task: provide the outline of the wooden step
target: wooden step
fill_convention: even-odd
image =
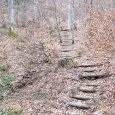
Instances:
[[[62,47],[67,46],[73,46],[72,42],[71,44],[60,43],[61,48]]]
[[[95,87],[91,86],[81,86],[83,87],[79,87],[79,90],[86,93],[95,93],[96,91]]]
[[[103,66],[103,64],[90,64],[92,65],[88,64],[90,65],[75,65],[74,68],[75,68],[84,67],[82,68],[94,67]]]
[[[69,112],[65,115],[85,115],[83,113],[79,112]]]
[[[69,97],[80,100],[89,100],[94,99],[90,96],[88,96],[76,94]]]
[[[71,40],[64,40],[64,42],[63,40],[61,44],[64,45],[69,45],[73,44],[73,41]]]
[[[71,38],[63,38],[61,39],[62,43],[64,41],[73,41],[73,39]]]
[[[105,115],[105,113],[102,111],[97,111],[92,114],[94,115]],[[110,114],[113,115],[115,114]],[[106,114],[106,115],[107,115],[108,114]]]
[[[105,68],[106,67],[100,66],[97,67],[97,66],[93,67],[89,67],[85,68],[80,68],[81,71],[87,73],[94,73],[103,71]]]
[[[90,106],[88,104],[80,102],[71,102],[67,104],[69,105],[69,106],[78,108],[79,109],[90,109]]]
[[[73,49],[74,51],[74,47],[72,46],[61,46],[61,48],[59,49],[68,50]]]
[[[101,86],[99,84],[95,83],[91,84],[87,84],[86,86],[91,86],[96,87]]]
[[[65,44],[69,45],[73,44],[73,40],[71,39],[66,39],[64,40],[65,39],[61,40],[63,42],[59,44],[61,45],[65,45]]]
[[[60,37],[65,38],[69,38],[70,35],[65,33],[60,35],[62,36]]]
[[[72,49],[63,49],[65,50],[62,49],[59,51],[64,52],[70,52],[75,50]]]
[[[64,41],[72,41],[74,39],[70,38],[62,37],[61,40]]]
[[[60,57],[72,57],[70,58],[75,57],[75,51],[70,51],[68,52],[62,52],[60,53]]]
[[[92,70],[85,70],[82,72],[92,73],[90,72],[94,72],[98,71],[94,69]]]
[[[61,60],[64,59],[71,59],[73,57],[71,56],[63,55],[62,57],[61,54],[59,59]]]
[[[78,77],[81,79],[89,79],[90,80],[102,78],[109,76],[107,73],[84,73]]]

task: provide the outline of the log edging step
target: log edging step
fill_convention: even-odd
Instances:
[[[87,93],[95,93],[97,91],[95,87],[91,86],[80,86],[82,87],[78,87],[79,91],[81,91]]]
[[[69,102],[68,105],[72,107],[75,107],[79,109],[90,109],[90,106],[88,104],[80,102]]]
[[[90,96],[88,96],[76,94],[69,97],[72,98],[80,100],[90,100],[94,98]]]
[[[89,74],[83,75],[83,74],[78,77],[81,79],[90,79],[88,80],[93,79],[104,78],[108,76],[108,74],[104,73],[106,74],[94,74],[90,75],[92,74],[87,75]]]
[[[103,64],[97,64],[99,63],[95,64],[91,64],[85,65],[86,64],[82,65],[75,65],[74,68],[84,67],[85,68],[92,67],[96,67],[103,66]]]

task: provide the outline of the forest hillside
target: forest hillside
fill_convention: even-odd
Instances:
[[[115,0],[0,0],[0,115],[115,115]]]

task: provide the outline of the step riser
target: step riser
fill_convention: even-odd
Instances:
[[[78,65],[73,67],[78,68],[82,67],[81,68],[95,67],[103,66],[103,64],[96,64],[92,65]]]
[[[71,107],[73,107],[77,109],[82,109],[84,113],[84,110],[87,110],[93,108],[91,105],[95,103],[95,101],[98,101],[99,97],[99,92],[98,92],[100,87],[99,87],[101,84],[98,85],[98,81],[97,84],[95,81],[98,79],[107,78],[105,77],[111,76],[109,72],[107,71],[107,67],[104,67],[106,66],[100,63],[96,63],[94,62],[93,64],[89,63],[89,64],[85,62],[84,62],[85,64],[81,63],[84,65],[76,65],[74,68],[75,73],[77,73],[78,77],[77,76],[75,77],[74,75],[74,79],[76,79],[79,84],[76,89],[72,89],[72,90],[71,94],[70,99],[74,101],[67,104]],[[84,84],[83,86],[82,82],[83,84],[82,80],[87,80]],[[96,80],[94,81],[89,81],[91,80]],[[77,80],[81,80],[80,82]]]
[[[77,88],[80,89],[78,90],[83,92],[86,93],[95,93],[96,91],[96,89],[95,88],[90,86],[85,86],[87,87],[81,87]]]
[[[68,105],[72,107],[76,107],[78,109],[90,109],[90,106],[86,104],[73,103],[69,103]]]
[[[77,96],[72,96],[70,97],[75,99],[82,100],[91,100],[93,98],[89,97]]]

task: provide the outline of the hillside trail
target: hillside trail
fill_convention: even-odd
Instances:
[[[19,90],[16,91],[18,92],[13,93],[6,99],[1,103],[1,107],[5,109],[9,107],[19,108],[23,108],[23,114],[26,115],[114,115],[115,113],[114,107],[115,103],[115,78],[114,74],[115,68],[115,58],[113,57],[109,58],[104,57],[104,61],[100,60],[102,59],[97,57],[93,58],[85,55],[83,56],[78,58],[76,63],[75,63],[74,67],[70,68],[61,68],[55,69],[54,65],[44,65],[47,71],[51,70],[51,71],[45,74],[45,76],[36,81],[34,84],[26,86],[26,87]],[[44,67],[43,68],[45,71]]]
[[[61,68],[57,66],[57,62],[54,60],[55,63],[50,64],[44,63],[46,64],[41,65],[42,75],[38,73],[36,74],[37,78],[37,80],[35,79],[33,84],[30,84],[23,88],[18,90],[14,93],[12,93],[1,102],[1,104],[0,108],[2,108],[5,110],[9,108],[17,108],[15,109],[22,108],[23,110],[23,115],[114,115],[115,113],[115,106],[114,108],[115,102],[115,51],[110,52],[107,54],[102,56],[96,55],[90,56],[91,52],[87,51],[79,57],[77,57],[75,62],[76,62],[72,68]],[[69,57],[71,53],[73,54],[76,53],[72,51],[73,47],[69,47],[65,45],[69,41],[71,41],[68,45],[72,44],[72,40],[72,39],[65,41],[65,39],[63,39],[64,41],[64,45],[62,42],[62,46],[64,49],[62,52],[64,57],[68,50],[68,48],[72,50],[69,50],[68,57]],[[33,64],[32,69],[32,70],[36,70],[38,71],[39,65]],[[33,74],[29,77],[27,75],[27,78],[36,78],[36,77],[32,76]],[[66,49],[67,51],[64,50]]]
[[[68,115],[114,115],[115,113],[114,109],[114,105],[115,101],[114,102],[115,96],[114,98],[115,89],[114,91],[115,86],[114,75],[115,65],[115,61],[114,56],[112,57],[103,57],[105,58],[99,57],[85,57],[85,56],[76,61],[78,62],[74,67],[73,71],[73,75],[70,79],[76,82],[71,91],[70,92],[69,98],[70,98],[67,104],[70,112],[68,112]],[[108,101],[108,107],[106,107],[106,104],[105,104],[107,100],[113,100],[113,103],[110,103]],[[105,97],[103,96],[106,95]],[[111,111],[112,109],[112,113]]]
[[[71,80],[71,84],[70,82],[71,87],[68,92],[68,94],[67,92],[68,98],[65,103],[67,107],[66,112],[63,114],[68,115],[114,115],[115,113],[114,108],[115,100],[114,102],[115,96],[114,97],[115,89],[114,91],[115,85],[115,72],[114,74],[115,68],[115,52],[113,47],[113,50],[110,51],[105,53],[106,52],[99,52],[97,53],[95,48],[94,52],[91,52],[91,50],[88,51],[83,54],[82,57],[76,59],[76,62],[74,66],[71,70],[72,72],[72,74],[69,78],[68,76],[68,80]],[[63,39],[62,40],[61,49],[61,56],[65,58],[69,58],[74,57],[75,53],[75,50],[71,47],[73,46],[71,37],[70,37],[66,36],[66,37],[66,39]],[[68,35],[64,33],[62,38],[64,37],[65,38],[65,34],[66,35]],[[112,104],[108,101],[113,100]],[[108,103],[108,105],[106,108],[106,104]],[[103,96],[106,95],[105,97]]]

